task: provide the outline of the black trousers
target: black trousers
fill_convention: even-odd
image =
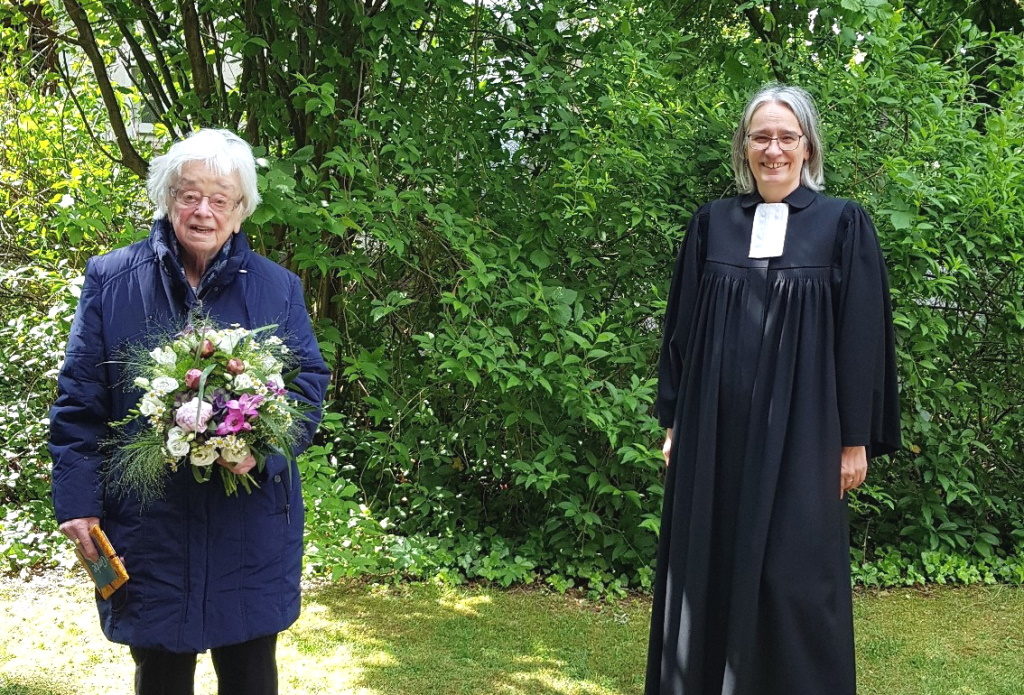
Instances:
[[[211,649],[211,655],[218,682],[218,695],[278,695],[276,660],[276,633],[242,643]],[[130,650],[136,665],[135,674],[135,695],[193,695],[196,653],[174,653],[156,649],[140,648],[132,646]]]

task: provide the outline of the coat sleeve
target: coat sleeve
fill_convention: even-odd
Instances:
[[[308,413],[304,426],[304,434],[293,450],[296,455],[305,450],[311,443],[322,416],[322,408],[330,376],[330,372],[321,354],[318,343],[313,332],[310,318],[304,301],[301,283],[296,276],[290,275],[290,282],[288,318],[285,330],[289,347],[298,359],[299,374],[290,386],[290,395],[312,406],[313,410]]]
[[[683,352],[687,346],[705,253],[708,210],[709,206],[705,205],[694,214],[678,252],[668,297],[658,375],[658,388],[655,409],[659,424],[667,429],[673,426],[683,370]]]
[[[70,331],[64,362],[57,379],[57,398],[50,411],[50,435],[48,445],[53,463],[51,484],[54,507],[58,523],[75,518],[101,517],[103,502],[100,441],[107,435],[111,404],[110,391],[104,359],[103,319],[101,304],[102,283],[95,267],[95,259],[89,259],[76,313]]]
[[[841,218],[833,269],[836,322],[835,346],[837,393],[843,446],[867,446],[869,457],[896,452],[901,444],[899,403],[891,303],[886,267],[872,222],[860,206],[852,202],[847,205]]]

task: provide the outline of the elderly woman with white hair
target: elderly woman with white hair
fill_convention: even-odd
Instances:
[[[97,554],[87,530],[99,524],[124,562],[131,579],[107,599],[97,598],[103,631],[110,640],[129,645],[136,664],[135,689],[140,695],[192,693],[197,653],[210,649],[221,693],[276,694],[276,636],[298,617],[304,512],[297,468],[281,456],[268,457],[262,471],[253,470],[254,459],[218,462],[234,474],[254,474],[258,484],[251,493],[226,496],[221,486],[200,483],[182,467],[169,475],[164,498],[143,505],[138,497],[116,488],[105,472],[103,442],[109,435],[108,423],[124,418],[141,393],[124,388],[123,366],[117,359],[127,345],[148,342],[182,329],[195,309],[220,324],[253,328],[272,324],[297,357],[299,373],[288,393],[313,408],[297,452],[308,446],[316,428],[329,374],[314,337],[298,277],[252,250],[240,225],[259,205],[254,158],[248,144],[227,130],[202,130],[172,146],[149,165],[148,192],[157,211],[149,238],[89,260],[50,419],[53,503],[60,528],[93,560]]]
[[[865,481],[869,457],[891,453],[900,446],[898,397],[887,273],[872,223],[857,202],[823,196],[823,152],[816,109],[808,93],[797,87],[772,84],[749,100],[733,138],[732,165],[741,196],[709,202],[695,212],[678,254],[665,319],[656,410],[667,431],[663,449],[667,470],[645,691],[647,695],[852,695],[856,692],[846,493]]]

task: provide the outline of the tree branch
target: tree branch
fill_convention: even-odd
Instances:
[[[117,16],[109,6],[108,11],[112,16],[131,52],[135,62],[138,66],[148,91],[153,97],[151,107],[158,116],[162,118],[171,104],[166,92],[148,57],[128,25],[123,18]]]
[[[217,99],[218,107],[217,111],[221,119],[229,114],[229,107],[226,84],[223,71],[224,55],[223,50],[217,36],[215,23],[212,14],[206,11],[202,16],[210,42],[212,46],[215,60],[211,71],[215,76],[214,91]],[[221,124],[230,126],[234,131],[237,127],[237,120]]]
[[[243,51],[241,76],[239,82],[239,88],[242,94],[249,94],[251,85],[257,72],[257,58]],[[256,0],[245,0],[242,9],[242,18],[245,31],[249,37],[258,36],[260,32],[259,22],[255,14]],[[254,146],[259,133],[259,125],[257,119],[246,113],[245,140]],[[231,114],[233,122],[239,122],[244,111],[244,104],[240,103],[238,114]]]
[[[148,0],[142,0],[141,4],[146,18],[141,21],[145,33],[151,50],[162,75],[167,89],[170,105],[175,104],[180,98],[176,88],[174,79],[171,73],[161,46],[161,37],[157,34],[156,29],[161,23],[157,13]]]
[[[787,81],[775,57],[773,48],[776,46],[777,42],[765,29],[756,11],[752,8],[748,8],[743,11],[751,27],[765,45],[771,69],[776,80],[783,83]]]
[[[130,140],[120,107],[107,73],[107,69],[100,53],[90,24],[83,8],[76,0],[63,0],[66,9],[79,34],[82,48],[90,60],[105,105],[118,147],[122,156],[121,163],[141,177],[145,177],[149,164],[138,154]]]
[[[81,46],[81,42],[77,39],[65,33],[58,32],[40,18],[22,3],[17,3],[16,8],[20,13],[26,17],[34,29],[41,32],[49,37],[71,45]]]
[[[211,81],[200,32],[200,21],[195,5],[191,0],[179,0],[179,7],[182,15],[183,31],[186,50],[190,65],[194,90],[199,98],[201,108],[208,110],[214,110],[212,87]]]
[[[58,64],[58,72],[71,100],[79,114],[87,133],[100,152],[111,161],[115,163],[122,163],[119,159],[103,145],[102,141],[93,130],[86,113],[77,99],[69,77],[65,70],[64,66]]]

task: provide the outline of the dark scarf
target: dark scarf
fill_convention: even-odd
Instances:
[[[183,303],[189,310],[207,294],[214,289],[228,284],[234,277],[242,266],[246,255],[250,248],[246,236],[242,233],[231,235],[208,265],[195,292],[189,285],[181,257],[181,249],[169,219],[163,218],[154,221],[151,229],[150,244],[160,262],[165,290],[174,305]]]

